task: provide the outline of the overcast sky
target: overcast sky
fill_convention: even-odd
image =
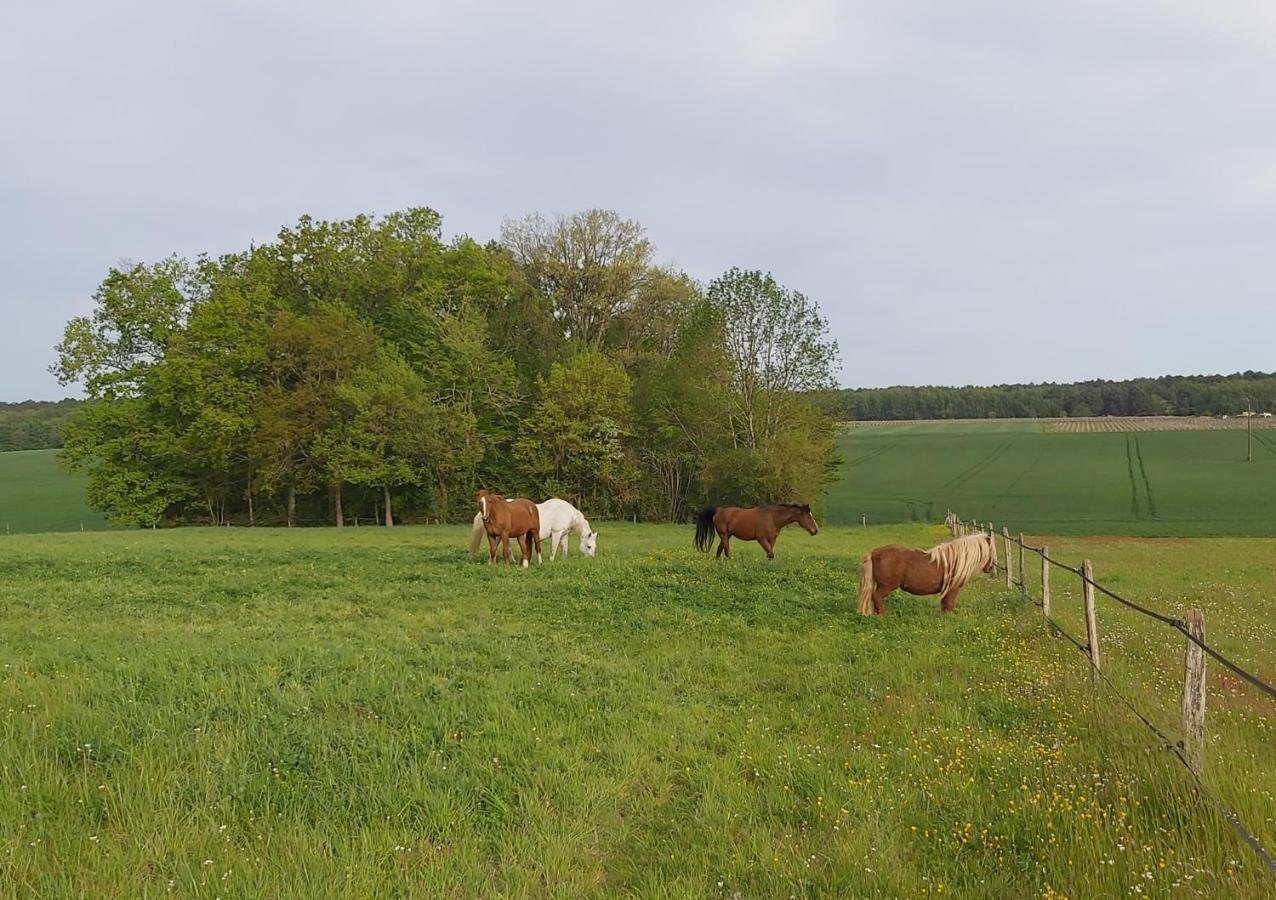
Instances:
[[[706,281],[731,265],[763,269],[821,303],[842,350],[844,385],[1015,382],[1276,368],[1276,5],[1269,0],[1074,2],[627,2],[365,2],[214,0],[200,2],[43,2],[6,5],[0,44],[0,401],[67,395],[46,370],[66,319],[89,311],[91,292],[114,262],[243,249],[305,213],[328,218],[428,204],[443,214],[446,232],[496,237],[502,217],[608,207],[645,224],[661,258]]]

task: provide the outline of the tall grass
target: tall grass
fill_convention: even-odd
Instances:
[[[938,616],[936,601],[893,596],[880,620],[853,614],[857,556],[874,543],[932,543],[938,531],[922,527],[784,532],[771,565],[752,544],[722,564],[694,553],[689,529],[602,524],[599,557],[509,572],[467,561],[463,528],[266,531],[200,529],[13,537],[0,546],[0,896],[390,896],[1043,896],[1183,892],[1205,896],[1268,897],[1273,883],[1141,726],[1089,685],[1083,660],[992,578],[963,593],[956,616]],[[1253,754],[1246,776],[1269,771],[1267,723],[1239,700],[1211,695],[1211,723],[1234,715],[1233,751]],[[1271,573],[1247,568],[1223,603],[1239,623],[1272,593]],[[1211,546],[1216,568],[1249,566],[1251,542]],[[1271,822],[1271,794],[1253,793],[1241,813]],[[1165,584],[1177,583],[1186,567],[1157,559]],[[1127,549],[1111,545],[1111,572]]]

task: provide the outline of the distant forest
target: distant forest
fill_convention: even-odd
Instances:
[[[1276,412],[1276,373],[1249,371],[1230,375],[1168,376],[1120,381],[1097,380],[1070,384],[1019,384],[984,387],[905,386],[882,388],[828,390],[811,393],[819,409],[838,421],[985,418],[1079,417],[1103,415],[1234,415],[1244,410],[1247,397],[1253,410]],[[82,401],[67,399],[56,401],[28,401],[0,404],[0,451],[55,448],[63,446],[63,427]]]
[[[1117,381],[1096,380],[1069,384],[1019,384],[954,387],[930,386],[830,390],[817,394],[817,405],[829,416],[840,421],[937,419],[1176,415],[1236,415],[1246,408],[1247,399],[1254,411],[1276,411],[1276,373],[1249,371],[1230,375],[1168,376]]]
[[[65,424],[79,404],[76,400],[67,399],[59,401],[26,401],[15,403],[0,403],[0,451],[60,448],[63,442],[63,431]]]

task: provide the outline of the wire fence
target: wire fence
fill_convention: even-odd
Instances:
[[[1085,559],[1080,566],[1073,567],[1051,557],[1047,546],[1031,546],[1021,533],[1013,537],[1005,526],[1001,534],[1005,549],[1004,574],[1007,588],[1018,587],[1022,596],[1040,607],[1049,626],[1088,657],[1094,682],[1104,684],[1188,770],[1201,793],[1211,801],[1239,837],[1252,849],[1269,871],[1276,874],[1276,862],[1228,805],[1204,782],[1205,658],[1206,654],[1270,699],[1276,700],[1276,688],[1209,645],[1204,639],[1204,615],[1200,609],[1190,609],[1182,619],[1159,612],[1127,598],[1094,580],[1091,562]],[[1186,640],[1184,682],[1180,705],[1183,739],[1174,741],[1146,715],[1117,686],[1103,670],[1098,653],[1097,614],[1094,601],[1096,592],[1143,616],[1180,632]],[[1087,633],[1085,643],[1070,633],[1051,615],[1051,593],[1049,572],[1058,568],[1079,578],[1083,589]],[[954,536],[983,533],[996,540],[995,530],[991,523],[967,522],[950,512],[945,523]],[[1025,554],[1032,553],[1041,559],[1041,598],[1032,598],[1027,586]],[[1013,546],[1018,548],[1018,580],[1014,578]]]

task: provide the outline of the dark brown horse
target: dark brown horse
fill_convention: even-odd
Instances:
[[[964,584],[979,571],[992,572],[997,563],[995,542],[989,534],[976,534],[952,540],[925,551],[892,544],[878,547],[862,556],[860,576],[859,611],[862,615],[885,614],[884,598],[897,588],[918,596],[941,594],[941,610],[951,612],[954,608],[957,596]]]
[[[730,558],[730,538],[735,537],[744,540],[756,540],[766,552],[768,559],[774,559],[774,547],[780,530],[789,524],[798,523],[814,536],[819,530],[811,514],[810,506],[789,504],[747,508],[733,507],[706,507],[698,513],[694,542],[698,551],[707,552],[713,541],[712,535],[716,530],[719,540],[716,556]]]
[[[476,496],[489,543],[489,564],[495,564],[498,539],[502,546],[504,562],[507,567],[511,564],[509,539],[513,535],[519,544],[522,567],[528,567],[531,550],[534,543],[538,564],[541,563],[540,521],[538,507],[529,500],[523,499],[508,500],[492,491],[480,490]]]

